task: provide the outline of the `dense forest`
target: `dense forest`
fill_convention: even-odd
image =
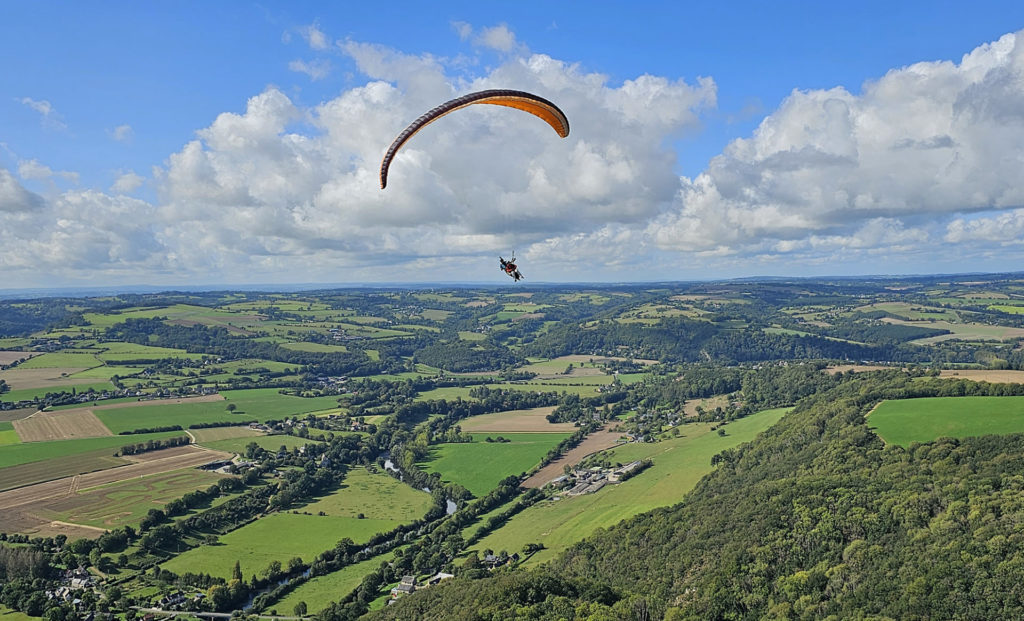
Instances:
[[[1019,523],[1024,517],[1024,485],[1020,473],[1024,457],[1024,435],[989,436],[902,447],[884,444],[866,426],[864,415],[879,399],[945,393],[953,390],[946,381],[919,382],[900,371],[849,376],[835,387],[805,399],[797,409],[754,442],[718,456],[719,466],[680,505],[644,514],[591,537],[542,569],[473,580],[460,580],[398,602],[372,619],[791,619],[808,618],[975,619],[1016,618],[1024,615]],[[1001,386],[971,384],[975,393],[1002,393]]]

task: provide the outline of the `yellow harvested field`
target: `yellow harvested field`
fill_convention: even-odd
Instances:
[[[259,436],[264,435],[261,431],[254,430],[244,426],[233,426],[229,427],[220,427],[200,429],[193,429],[189,431],[196,443],[200,443],[234,438]]]
[[[993,383],[1024,383],[1024,371],[1006,370],[969,369],[951,370],[947,369],[940,371],[940,377],[945,378],[953,378],[966,379],[974,381],[983,381]]]
[[[587,456],[596,452],[610,448],[618,444],[622,433],[610,430],[607,424],[603,429],[590,434],[577,446],[562,456],[538,471],[521,484],[524,488],[540,488],[550,481],[563,474],[565,466],[574,466],[580,462]]]
[[[5,366],[17,361],[30,358],[39,354],[32,352],[28,352],[4,350],[0,350],[0,367]]]
[[[89,410],[82,411],[77,409],[65,411],[47,412],[39,411],[26,418],[12,422],[13,426],[22,442],[31,442],[107,436],[113,435],[105,425]]]
[[[0,371],[0,377],[10,386],[12,390],[46,388],[71,385],[96,383],[101,380],[94,378],[73,378],[67,377],[85,368],[31,368],[25,369],[16,367]]]
[[[572,423],[551,423],[547,421],[546,416],[555,410],[555,406],[550,406],[521,410],[516,410],[475,416],[462,421],[460,425],[464,433],[489,433],[500,432],[511,433],[534,432],[558,432],[573,433],[576,429]]]
[[[850,364],[848,365],[836,365],[827,367],[825,371],[830,374],[844,373],[848,371],[860,372],[873,371],[894,368],[881,365],[862,365]]]

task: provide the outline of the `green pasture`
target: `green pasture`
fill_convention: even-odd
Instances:
[[[417,331],[422,331],[434,333],[440,333],[441,327],[415,324],[396,324],[391,327],[396,329]]]
[[[12,444],[0,446],[0,469],[36,462],[41,462],[63,457],[100,450],[108,450],[110,455],[122,446],[144,442],[148,440],[182,435],[182,432],[162,432],[147,434],[136,434],[125,436],[109,436]],[[5,473],[0,470],[0,481]]]
[[[415,401],[447,400],[452,401],[460,398],[464,400],[471,399],[469,393],[472,387],[466,386],[456,386],[454,387],[442,387],[420,392],[416,397]]]
[[[1020,305],[994,304],[990,306],[989,305],[988,309],[1010,314],[1024,314],[1024,306]]]
[[[285,565],[296,555],[309,563],[321,552],[333,547],[339,540],[347,537],[358,543],[365,542],[374,534],[390,530],[400,523],[394,519],[360,519],[349,517],[308,515],[289,513],[273,513],[220,537],[218,545],[203,545],[188,551],[163,564],[162,568],[179,574],[187,572],[204,573],[230,579],[235,562],[239,562],[245,578],[262,573],[271,561],[276,560]]]
[[[442,294],[430,293],[415,293],[411,296],[424,302],[435,302],[454,303],[466,299],[447,293]]]
[[[610,301],[611,297],[607,295],[596,293],[580,292],[582,293],[562,294],[558,295],[558,298],[563,301],[570,303],[584,301],[592,305],[598,306],[603,305]]]
[[[100,366],[74,373],[67,377],[74,379],[86,378],[110,379],[116,375],[122,378],[134,375],[143,371],[144,367],[116,366]]]
[[[629,385],[643,381],[649,377],[649,373],[619,373],[616,377],[622,384]]]
[[[11,402],[16,402],[24,400],[32,400],[44,396],[48,393],[68,392],[78,394],[87,393],[91,389],[97,392],[110,391],[114,390],[114,386],[109,381],[83,384],[54,385],[41,388],[30,388],[11,390],[4,393],[0,394],[0,401]]]
[[[0,604],[0,621],[42,621],[43,617],[33,617],[21,612],[10,609]]]
[[[953,334],[946,334],[910,341],[914,344],[929,344],[945,340],[1009,340],[1024,337],[1024,328],[1020,328],[972,323],[951,323],[947,321],[909,322],[893,320],[893,323],[914,326],[948,330]]]
[[[185,321],[215,325],[224,325],[229,321],[244,322],[249,319],[238,313],[200,306],[185,304],[175,304],[170,306],[148,307],[141,307],[114,312],[100,313],[84,313],[83,316],[91,326],[100,327],[107,327],[123,322],[128,319],[166,317],[168,321]]]
[[[570,364],[575,368],[600,368],[600,364],[587,361],[580,361],[574,356],[565,356],[551,359],[535,359],[528,364],[518,368],[518,370],[545,375],[558,374],[563,373]]]
[[[365,576],[377,570],[383,562],[389,562],[394,559],[394,551],[344,567],[337,571],[310,579],[270,607],[277,610],[279,614],[290,615],[299,602],[306,602],[308,614],[315,614],[332,603],[339,600],[360,585]]]
[[[595,396],[599,395],[596,384],[576,385],[580,382],[575,382],[567,384],[550,383],[546,380],[536,382],[488,384],[488,387],[494,389],[504,389],[531,392],[549,392],[574,394],[582,396]]]
[[[940,437],[963,437],[1024,432],[1024,397],[1018,396],[992,397],[986,396],[968,396],[964,397],[934,397],[883,401],[873,410],[868,419],[869,426],[886,442],[908,447],[912,442],[930,442]]]
[[[357,517],[361,512],[366,518],[395,520],[404,523],[422,518],[430,508],[433,502],[430,494],[413,488],[384,473],[372,474],[364,468],[354,468],[347,473],[340,489],[302,508],[301,510],[316,514],[321,511],[330,516]]]
[[[101,360],[108,355],[129,354],[133,354],[140,358],[145,358],[154,359],[159,358],[180,357],[188,352],[182,349],[160,347],[127,342],[103,341],[96,345],[103,350],[100,355]]]
[[[0,339],[0,350],[17,350],[27,345],[31,345],[32,339],[21,337],[5,337]],[[29,354],[26,351],[26,356]]]
[[[296,351],[327,353],[343,353],[348,352],[348,348],[342,345],[333,345],[308,342],[290,342],[280,344],[283,348]]]
[[[420,315],[425,319],[441,322],[445,321],[452,313],[451,311],[436,309],[424,309]]]
[[[239,437],[217,440],[202,441],[197,444],[214,450],[244,454],[247,446],[254,442],[262,448],[268,451],[278,451],[282,445],[288,450],[308,444],[318,444],[316,440],[300,438],[296,436],[280,434],[282,435],[266,435]]]
[[[190,425],[200,423],[256,420],[261,421],[276,420],[337,407],[337,397],[322,397],[306,398],[279,394],[277,388],[224,391],[220,393],[225,399],[221,401],[167,403],[141,406],[136,408],[126,408],[96,411],[96,415],[115,434],[128,430],[176,425],[186,428]],[[226,409],[229,404],[236,404],[236,410],[232,413]]]
[[[467,331],[459,331],[458,333],[460,340],[473,341],[482,341],[486,339],[486,334],[477,332]]]
[[[72,523],[111,529],[124,525],[136,525],[153,508],[161,508],[169,502],[197,489],[204,489],[217,482],[223,476],[191,468],[151,475],[88,489],[47,505],[40,511],[46,518]]]
[[[139,397],[124,397],[120,398],[116,398],[103,400],[99,400],[92,402],[80,403],[56,406],[50,406],[46,408],[46,411],[56,411],[86,407],[93,405],[107,405],[123,403],[136,402],[142,401]]]
[[[702,423],[683,426],[680,437],[653,443],[631,443],[608,450],[605,454],[612,463],[627,463],[639,459],[650,458],[654,462],[650,468],[623,483],[607,485],[596,493],[540,503],[513,517],[508,523],[479,541],[469,549],[479,552],[485,549],[519,551],[526,542],[541,542],[547,547],[530,558],[528,564],[533,565],[549,560],[571,545],[587,537],[598,528],[606,528],[636,514],[680,502],[688,491],[706,474],[712,470],[711,459],[717,453],[751,440],[759,433],[777,422],[790,408],[780,408],[760,412],[725,425],[726,437],[710,431],[711,425]]]
[[[597,396],[597,386],[612,383],[612,376],[598,376],[588,377],[585,376],[555,380],[538,380],[534,382],[520,383],[492,383],[483,385],[490,389],[512,390],[530,392],[549,392],[575,394],[582,396]],[[458,387],[443,387],[424,391],[418,394],[415,400],[420,401],[439,400],[444,399],[449,401],[459,398],[466,400],[471,399],[469,393],[472,387],[466,386]]]
[[[99,366],[103,363],[93,354],[85,353],[74,353],[52,352],[36,356],[20,364],[18,368],[24,369],[43,368],[76,368],[83,369]]]
[[[20,439],[11,422],[7,421],[0,421],[0,445],[13,444],[19,443]]]
[[[503,305],[503,310],[520,313],[532,313],[545,308],[549,308],[553,305],[548,304],[526,303],[507,303]]]
[[[473,442],[463,443],[441,444],[431,448],[431,458],[421,465],[427,472],[440,472],[443,480],[453,482],[463,486],[476,496],[482,496],[494,488],[501,479],[528,471],[539,463],[542,457],[570,434],[562,433],[473,433]],[[489,435],[493,438],[500,436],[512,441],[507,443],[489,442],[484,439]]]

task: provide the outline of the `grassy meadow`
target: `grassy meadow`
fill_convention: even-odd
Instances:
[[[547,547],[530,558],[529,564],[536,564],[552,558],[570,545],[584,538],[598,528],[608,527],[636,514],[680,502],[702,477],[713,469],[710,462],[715,454],[750,440],[779,420],[791,408],[780,408],[760,412],[728,424],[724,428],[728,434],[724,437],[710,431],[710,424],[700,423],[681,427],[682,437],[654,443],[632,443],[608,450],[604,454],[613,462],[628,463],[633,460],[649,458],[653,461],[652,467],[623,483],[606,486],[596,493],[540,503],[515,516],[505,525],[482,539],[469,549],[481,552],[485,549],[519,551],[526,542],[541,542]]]
[[[319,553],[334,546],[341,539],[347,537],[358,543],[367,541],[373,534],[389,530],[400,524],[397,520],[308,515],[289,513],[273,513],[220,537],[220,544],[200,546],[175,557],[161,566],[176,573],[200,572],[229,579],[234,565],[237,560],[246,578],[263,572],[270,562],[276,560],[285,565],[292,558],[297,556],[308,562],[313,560]]]
[[[1024,433],[1024,397],[1016,396],[995,397],[983,396],[935,397],[884,401],[875,408],[868,418],[869,425],[886,442],[906,446],[914,442],[929,442],[941,437],[951,437],[958,438],[991,434]]]
[[[544,455],[570,434],[564,433],[472,433],[473,443],[442,444],[431,448],[431,459],[421,465],[427,472],[440,472],[443,480],[460,484],[479,497],[493,489],[501,479],[527,471],[538,464]],[[494,438],[499,435],[512,441],[507,443],[489,442],[484,441],[488,435]]]
[[[302,510],[315,514],[322,511],[329,516],[356,517],[360,514],[372,519],[396,520],[400,522],[408,522],[422,518],[432,504],[432,498],[428,493],[414,489],[386,474],[380,473],[371,473],[364,468],[355,468],[347,473],[340,489],[331,494],[305,506]]]
[[[394,559],[394,551],[386,554],[371,558],[355,564],[347,566],[338,571],[313,578],[300,586],[269,608],[278,610],[278,614],[291,615],[298,602],[306,602],[308,614],[315,614],[332,603],[339,600],[361,584],[366,575],[378,569],[381,563]]]
[[[279,394],[276,389],[250,389],[220,392],[224,401],[198,401],[147,405],[134,408],[126,408],[96,411],[96,415],[115,434],[136,429],[180,425],[185,428],[193,424],[215,422],[227,422],[256,420],[261,421],[276,420],[337,407],[337,399],[333,397],[306,398]],[[233,412],[226,411],[229,404],[234,404],[237,409]]]

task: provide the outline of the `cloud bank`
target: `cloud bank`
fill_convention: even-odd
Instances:
[[[108,193],[92,190],[32,192],[25,185],[50,169],[36,162],[13,171],[0,169],[0,244],[7,248],[0,265],[29,285],[45,274],[71,282],[104,273],[137,282],[332,282],[378,280],[477,280],[494,278],[493,257],[517,249],[543,280],[690,278],[721,274],[816,270],[855,260],[893,269],[899,257],[958,259],[1001,252],[1021,259],[1024,206],[1024,36],[1012,33],[969,52],[958,62],[925,62],[892,70],[853,94],[841,88],[794,92],[748,137],[734,141],[695,179],[678,176],[674,146],[716,103],[714,79],[640,75],[617,84],[572,62],[529,51],[505,25],[481,29],[458,22],[452,26],[462,39],[500,54],[500,63],[467,76],[465,63],[351,40],[333,41],[314,24],[301,32],[312,49],[351,60],[363,78],[356,85],[315,106],[302,106],[276,86],[250,97],[243,112],[223,112],[151,173],[159,198],[152,203],[125,196],[147,181],[133,172],[120,174]],[[377,170],[384,151],[400,130],[425,110],[459,94],[488,88],[513,88],[535,92],[557,103],[571,120],[572,132],[564,141],[531,115],[495,106],[471,106],[430,125],[411,140],[393,162],[387,191],[378,189]],[[327,57],[292,67],[317,80],[313,67],[330,67]]]

